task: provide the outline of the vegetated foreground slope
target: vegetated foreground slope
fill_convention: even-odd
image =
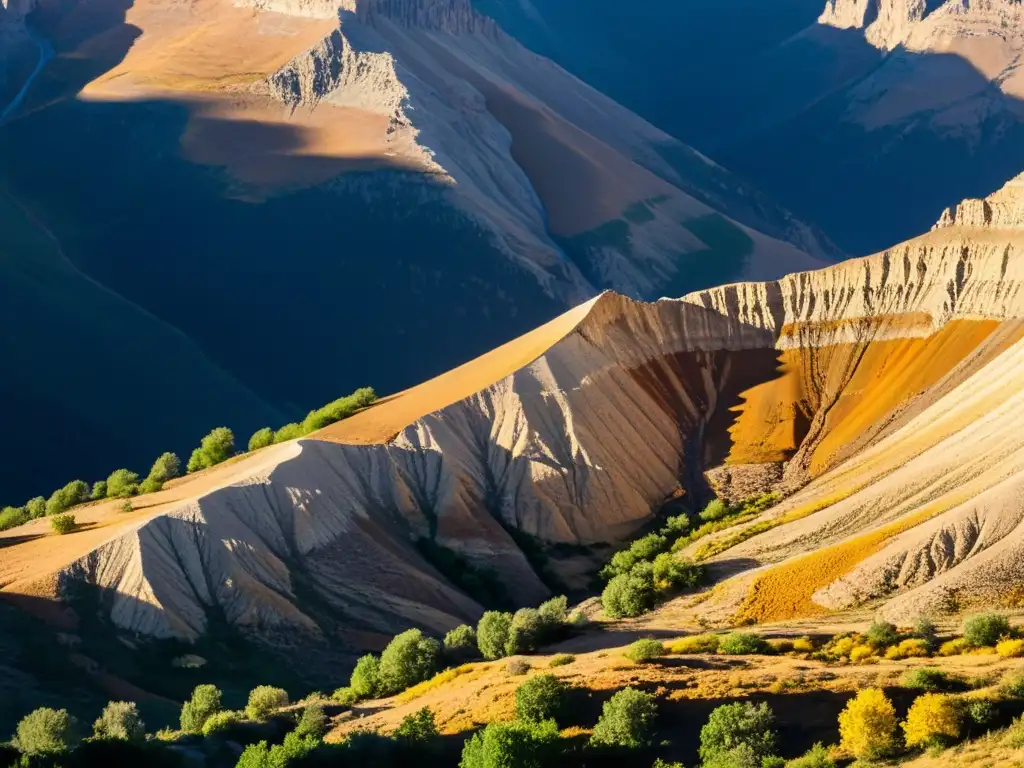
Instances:
[[[700,542],[702,558],[717,557],[742,574],[719,586],[702,609],[712,616],[770,619],[811,614],[880,597],[894,617],[1005,597],[1020,581],[1019,428],[1021,324],[1022,185],[1020,179],[987,201],[969,201],[946,214],[933,232],[877,255],[767,283],[736,284],[646,305],[608,292],[496,351],[303,440],[282,444],[173,486],[155,501],[180,501],[123,518],[99,508],[95,518],[108,528],[21,542],[40,531],[17,529],[0,537],[0,580],[4,595],[38,609],[55,599],[71,604],[64,621],[101,622],[107,632],[132,637],[190,640],[216,653],[215,637],[238,631],[272,649],[303,647],[303,671],[315,675],[410,624],[436,633],[481,614],[488,574],[506,588],[509,602],[536,603],[559,581],[580,585],[596,546],[623,539],[652,518],[664,501],[677,496],[745,495],[752,489],[801,489],[753,525]]]
[[[218,0],[181,4],[152,0],[123,5],[110,0],[64,3],[24,0],[17,15],[0,13],[0,34],[45,37],[55,52],[0,130],[5,188],[45,226],[82,273],[186,335],[217,364],[288,421],[337,394],[369,382],[383,392],[404,388],[510,339],[609,287],[638,298],[658,298],[737,279],[763,279],[824,264],[836,251],[824,239],[727,172],[549,62],[529,52],[461,0],[232,3]],[[50,471],[14,466],[4,497],[14,501],[66,482],[76,467],[50,456]],[[151,450],[133,454],[122,433],[129,419],[118,414],[90,452],[102,469],[152,461]],[[159,449],[183,451],[216,423],[185,407],[177,412],[188,441],[167,432]],[[25,323],[19,338],[27,369],[49,354],[39,323]],[[47,427],[50,413],[40,406],[22,413],[13,430]],[[104,411],[89,390],[73,389],[72,413]],[[227,423],[242,435],[266,424],[255,414]],[[160,340],[145,337],[123,356],[154,354]],[[138,392],[152,391],[153,370],[143,366],[133,384]],[[292,361],[317,361],[317,375],[295,376]]]

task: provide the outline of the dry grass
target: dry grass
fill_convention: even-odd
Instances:
[[[395,698],[400,702],[406,703],[414,700],[430,692],[448,684],[459,678],[465,678],[462,682],[468,682],[485,674],[490,665],[486,664],[468,664],[458,667],[444,670],[428,680],[422,682],[404,691]]]

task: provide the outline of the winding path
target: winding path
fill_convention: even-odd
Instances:
[[[12,100],[0,114],[0,122],[4,122],[18,109],[38,75],[42,72],[45,66],[54,56],[54,50],[50,42],[29,28],[28,33],[39,50],[39,59],[35,68],[22,87]]]

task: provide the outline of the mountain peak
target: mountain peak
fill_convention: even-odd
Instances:
[[[996,229],[1024,229],[1024,174],[1020,174],[997,191],[983,199],[968,199],[955,206],[946,209],[933,229],[938,229],[957,226]]]

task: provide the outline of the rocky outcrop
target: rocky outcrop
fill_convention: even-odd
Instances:
[[[987,198],[966,200],[956,206],[945,210],[935,228],[960,227],[992,228],[1004,230],[1024,229],[1024,175],[1017,177],[996,193]]]

